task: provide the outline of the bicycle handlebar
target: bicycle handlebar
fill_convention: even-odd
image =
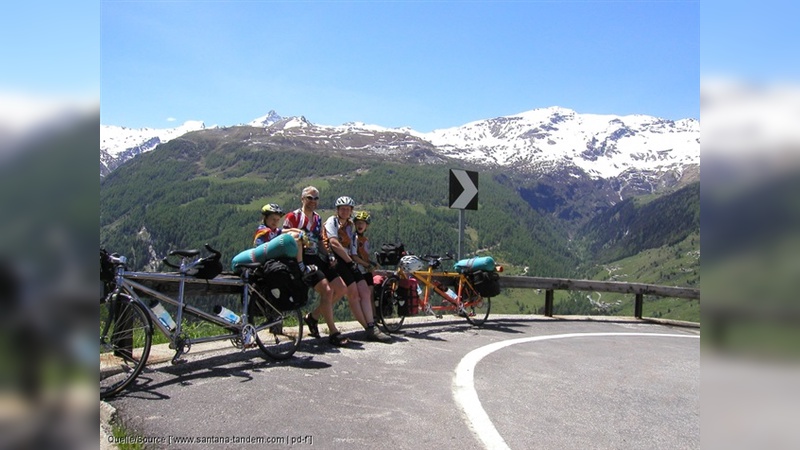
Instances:
[[[427,255],[427,254],[422,257],[423,258],[429,261],[437,260],[438,261],[450,260],[454,259],[453,255],[448,252],[444,255],[446,256],[432,255]]]
[[[168,256],[174,256],[189,257],[198,256],[200,253],[200,251],[195,249],[187,250],[179,249],[181,250],[174,250],[169,252],[167,257],[162,258],[162,262],[167,266],[176,269],[180,269],[181,267],[172,263],[167,260]],[[220,252],[213,248],[207,243],[203,245],[212,255],[209,259],[217,259],[221,258],[221,252]],[[198,258],[189,264],[195,264],[205,258]]]
[[[213,254],[213,257],[218,258],[222,257],[221,256],[221,252],[218,251],[213,248],[207,243],[203,245],[209,252]]]

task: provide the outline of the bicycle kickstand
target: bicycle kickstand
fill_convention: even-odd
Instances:
[[[425,313],[431,315],[432,315],[439,319],[443,318],[443,315],[434,311],[433,310],[430,304],[427,304],[426,306]]]
[[[176,348],[176,352],[171,361],[171,365],[176,365],[181,364],[186,362],[186,358],[181,358],[184,354],[188,353],[190,349],[190,345],[185,344],[182,339],[177,342]]]

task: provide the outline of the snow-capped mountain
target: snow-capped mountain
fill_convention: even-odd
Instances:
[[[126,161],[140,154],[153,150],[156,146],[181,136],[189,132],[206,129],[205,124],[201,121],[188,121],[178,127],[162,129],[146,128],[135,129],[119,126],[100,125],[100,175],[105,176]]]
[[[257,118],[253,120],[246,125],[256,127],[266,127],[271,125],[284,119],[273,110],[270,110],[267,115]]]
[[[412,150],[422,150],[426,159],[437,156],[455,158],[479,164],[507,167],[530,173],[543,173],[566,169],[577,169],[592,178],[612,178],[633,172],[681,172],[686,166],[700,166],[700,124],[696,119],[669,120],[643,115],[618,116],[614,115],[582,114],[562,107],[550,107],[468,123],[462,126],[423,133],[407,128],[389,128],[357,122],[334,126],[313,124],[302,116],[285,118],[273,111],[242,126],[260,128],[264,139],[277,135],[301,140],[316,147],[388,154]],[[104,160],[104,155],[117,165],[125,160],[152,149],[157,145],[188,132],[205,128],[201,122],[186,122],[182,127],[165,130],[142,129],[134,130],[121,127],[101,126],[101,177],[104,166],[113,171],[113,166]]]
[[[593,178],[609,178],[618,176],[628,169],[654,171],[677,169],[689,165],[700,165],[700,134],[699,121],[692,119],[673,121],[642,115],[616,116],[612,115],[580,114],[566,108],[552,107],[533,110],[514,115],[472,122],[458,127],[433,131],[419,136],[429,141],[444,155],[473,162],[534,169],[569,164],[579,167]]]

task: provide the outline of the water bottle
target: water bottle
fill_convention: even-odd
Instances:
[[[230,310],[220,305],[216,305],[213,310],[216,315],[220,317],[233,324],[238,324],[241,319],[237,314]]]
[[[419,298],[422,298],[424,294],[422,289],[420,285],[418,284],[416,289]]]
[[[457,298],[457,294],[450,288],[448,286],[446,293],[450,300],[455,302]]]
[[[150,308],[156,315],[158,319],[165,327],[171,331],[173,331],[176,329],[177,325],[172,318],[168,312],[158,300],[154,299],[150,302]]]

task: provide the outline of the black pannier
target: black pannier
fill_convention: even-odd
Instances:
[[[493,297],[499,295],[501,291],[499,279],[499,274],[496,272],[490,272],[479,270],[469,274],[471,283],[472,283],[478,293],[483,297]]]
[[[303,280],[303,274],[296,260],[289,258],[269,259],[253,273],[253,279],[256,290],[262,295],[277,309],[281,311],[290,311],[300,308],[308,302],[308,287]],[[262,305],[267,313],[273,309],[267,305]],[[251,297],[251,301],[260,301],[257,295]]]
[[[393,244],[383,244],[381,247],[381,251],[376,253],[377,262],[381,265],[397,265],[402,257],[405,253],[404,245],[401,243],[397,243]]]

